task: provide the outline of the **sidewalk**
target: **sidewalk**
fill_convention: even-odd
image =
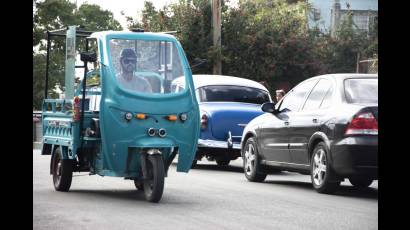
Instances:
[[[33,150],[37,149],[35,150],[41,150],[42,146],[42,143],[40,142],[33,142]]]

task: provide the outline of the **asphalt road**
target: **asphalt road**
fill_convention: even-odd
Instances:
[[[268,176],[263,184],[248,182],[242,172],[242,160],[235,160],[230,166],[223,168],[217,167],[215,163],[200,161],[198,167],[187,173],[177,173],[175,165],[171,165],[168,176],[165,181],[165,189],[161,201],[156,204],[145,201],[143,193],[137,192],[132,181],[111,177],[90,176],[86,173],[75,173],[70,192],[58,192],[54,190],[49,172],[50,156],[41,156],[39,150],[33,150],[33,229],[76,229],[178,229],[288,229],[378,229],[378,181],[373,182],[370,188],[363,190],[354,189],[347,180],[343,182],[340,191],[333,195],[318,194],[312,188],[309,176],[285,172]]]

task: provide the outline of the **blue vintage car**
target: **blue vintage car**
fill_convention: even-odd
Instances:
[[[260,108],[261,104],[272,101],[269,91],[260,83],[247,79],[235,77],[218,75],[193,75],[195,90],[200,109],[201,127],[200,136],[198,142],[198,149],[196,154],[196,158],[193,163],[193,168],[198,161],[205,157],[210,161],[215,160],[218,165],[224,166],[228,165],[230,161],[240,157],[240,143],[244,127],[248,124],[249,121],[263,113]],[[177,79],[173,81],[171,88],[177,92],[184,88],[184,81]]]

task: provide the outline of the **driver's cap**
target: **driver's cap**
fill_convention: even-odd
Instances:
[[[120,54],[121,59],[126,58],[132,58],[136,59],[137,58],[136,54],[134,50],[129,48],[126,48],[122,50]]]

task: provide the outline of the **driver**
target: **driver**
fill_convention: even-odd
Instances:
[[[120,60],[121,72],[117,75],[117,79],[120,84],[125,88],[129,90],[141,92],[147,92],[152,93],[152,88],[149,82],[145,79],[141,77],[133,75],[135,70],[136,70],[137,58],[136,54],[134,50],[129,48],[126,48],[121,51],[120,56]]]

